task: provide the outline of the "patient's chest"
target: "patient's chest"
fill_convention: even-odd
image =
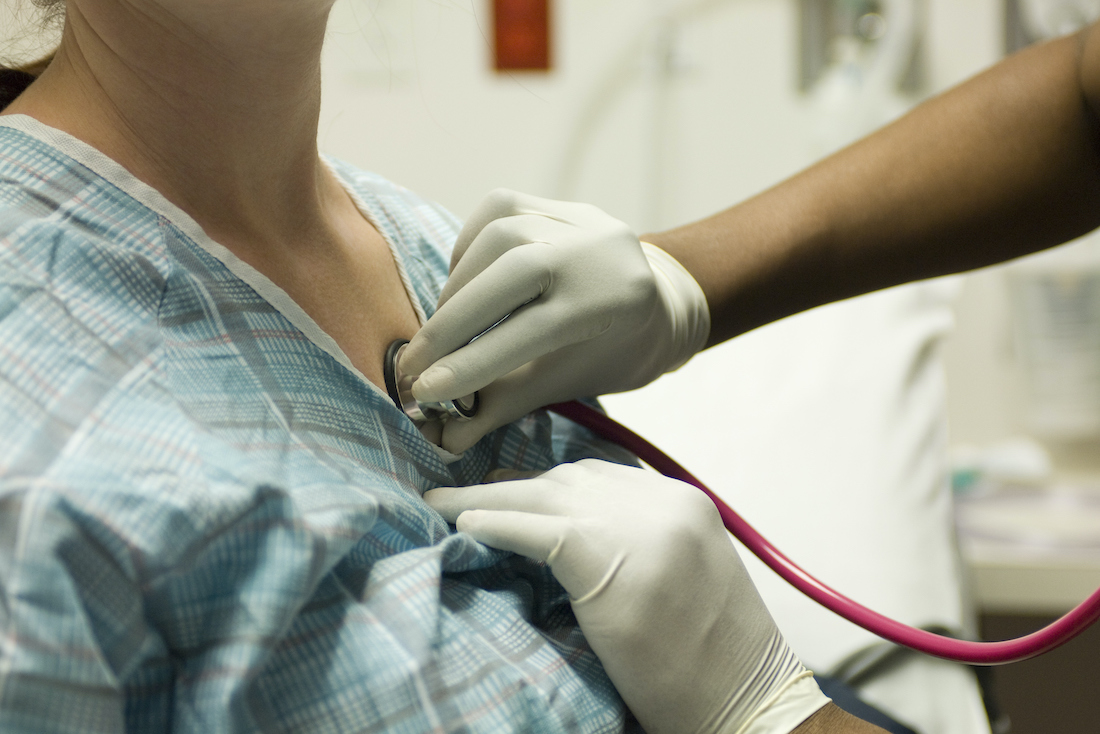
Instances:
[[[411,339],[420,325],[412,300],[402,281],[398,265],[388,243],[338,186],[333,196],[337,200],[325,230],[316,235],[316,241],[293,247],[273,246],[267,249],[247,243],[229,243],[231,251],[284,291],[339,347],[359,372],[384,391],[383,358],[389,344],[397,339]]]
[[[139,206],[125,196],[125,180],[110,186],[74,163],[59,170],[46,163],[62,155],[18,138],[18,150],[50,159],[37,166],[0,162],[7,194],[26,210],[6,209],[11,233],[0,250],[0,417],[3,469],[0,474],[0,520],[20,529],[0,551],[0,585],[16,602],[3,610],[18,674],[4,677],[8,701],[46,701],[31,728],[50,730],[67,714],[116,730],[197,732],[426,730],[602,732],[621,729],[623,707],[578,630],[565,595],[547,569],[488,549],[451,530],[419,497],[428,486],[474,482],[495,466],[542,469],[555,461],[549,418],[539,414],[491,434],[459,461],[448,466],[389,399],[324,349],[253,279],[187,223]],[[422,307],[428,310],[447,270],[435,243],[454,236],[446,221],[425,206],[378,206],[394,225]],[[371,341],[342,340],[364,367],[391,335],[415,327],[403,307],[376,315]],[[340,288],[335,303],[364,287],[379,297],[365,304],[396,302],[397,280],[383,271],[376,280],[321,278],[312,288]],[[43,194],[24,196],[11,180],[46,190],[68,219],[40,215]],[[314,309],[318,322],[338,334],[345,317]],[[404,201],[408,196],[379,182],[373,201]],[[0,729],[4,729],[26,710],[0,706]],[[423,231],[434,220],[438,236]]]

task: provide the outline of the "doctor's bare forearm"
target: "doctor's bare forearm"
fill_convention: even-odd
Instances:
[[[884,730],[876,726],[845,712],[833,703],[829,703],[791,732],[791,734],[887,734]]]
[[[710,218],[677,229],[644,237],[671,253],[696,277],[708,297],[713,317],[710,345],[761,325],[814,306],[904,282],[981,267],[1061,243],[1100,225],[1100,141],[1096,110],[1100,109],[1100,31],[1095,25],[1079,34],[1024,50],[960,86],[926,102],[901,119],[762,194]]]

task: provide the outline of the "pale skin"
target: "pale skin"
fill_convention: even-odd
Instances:
[[[320,161],[316,143],[320,101],[320,52],[332,0],[69,0],[63,41],[56,59],[40,79],[4,112],[26,114],[69,133],[106,153],[195,219],[211,237],[284,289],[337,343],[367,379],[383,387],[382,363],[386,346],[396,338],[410,338],[420,326],[387,244]]]

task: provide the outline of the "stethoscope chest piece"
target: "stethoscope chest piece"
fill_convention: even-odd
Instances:
[[[400,368],[400,361],[409,340],[399,339],[389,344],[384,361],[384,377],[388,394],[399,409],[417,424],[435,420],[471,420],[477,413],[480,402],[479,393],[475,392],[472,396],[437,402],[420,402],[413,396],[412,386],[417,376],[405,375]]]

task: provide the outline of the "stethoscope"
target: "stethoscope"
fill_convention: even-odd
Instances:
[[[804,594],[845,619],[889,641],[935,657],[973,665],[997,665],[1020,661],[1045,653],[1071,640],[1100,618],[1100,589],[1058,620],[1035,632],[1017,639],[994,642],[980,642],[956,639],[905,625],[865,607],[821,582],[789,559],[692,474],[643,438],[597,410],[578,401],[545,406],[550,410],[629,450],[645,463],[666,476],[689,483],[706,493],[716,506],[727,530],[775,572]],[[480,403],[480,395],[434,403],[419,402],[412,394],[411,387],[417,376],[404,374],[400,369],[400,361],[407,339],[391,343],[385,358],[384,372],[388,393],[399,409],[418,425],[430,420],[468,420],[476,416]]]
[[[385,355],[383,369],[387,392],[396,405],[417,425],[434,420],[470,420],[476,415],[480,405],[480,395],[476,392],[467,398],[463,398],[438,402],[419,401],[413,396],[411,387],[417,376],[405,374],[400,368],[400,361],[409,342],[404,339],[398,339],[390,344]]]

